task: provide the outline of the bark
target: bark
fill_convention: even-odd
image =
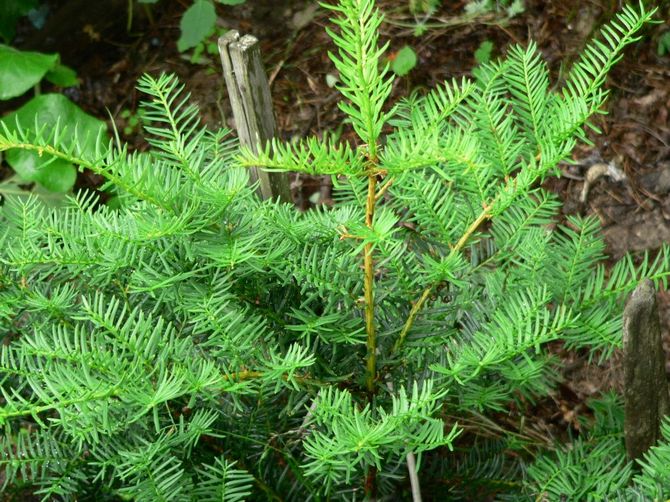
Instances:
[[[628,456],[631,460],[639,458],[661,437],[660,427],[663,417],[670,411],[670,402],[665,367],[665,356],[662,345],[658,312],[654,287],[652,282],[646,278],[633,292],[624,311],[624,359],[625,443]]]

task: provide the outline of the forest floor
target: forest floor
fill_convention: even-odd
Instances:
[[[611,94],[606,114],[595,119],[603,135],[592,135],[595,145],[576,148],[573,159],[579,164],[561,166],[564,174],[546,185],[564,199],[564,214],[595,214],[601,221],[609,253],[613,260],[627,252],[654,251],[670,239],[670,55],[659,52],[659,45],[670,28],[668,22],[648,27],[642,40],[630,47],[607,81]],[[103,118],[113,117],[124,139],[137,148],[144,148],[141,132],[129,124],[141,98],[134,85],[142,73],[176,72],[200,106],[205,124],[233,126],[218,56],[206,54],[196,64],[176,49],[180,18],[189,1],[163,1],[153,6],[149,16],[138,4],[129,30],[125,0],[98,2],[52,0],[46,25],[39,33],[25,22],[14,45],[20,48],[61,53],[62,61],[78,71],[82,85],[64,92],[90,114]],[[409,14],[409,0],[379,0],[378,5],[387,14],[381,39],[390,41],[390,57],[407,44],[418,53],[418,65],[406,76],[395,80],[394,98],[405,96],[412,90],[430,88],[446,79],[467,75],[476,63],[475,53],[484,41],[493,42],[493,57],[505,54],[509,45],[534,39],[547,61],[555,83],[602,24],[613,17],[620,3],[615,0],[525,0],[525,10],[509,20],[503,14],[489,13],[473,18],[465,16],[466,0],[447,1],[431,18]],[[312,0],[251,0],[237,7],[218,5],[219,27],[258,36],[270,81],[279,136],[285,139],[319,135],[328,130],[341,130],[345,139],[351,134],[337,105],[339,95],[328,83],[335,70],[326,52],[333,47],[324,30],[329,15]],[[617,356],[605,363],[588,362],[586,355],[567,351],[557,344],[554,351],[564,360],[563,382],[551,397],[537,404],[532,428],[549,439],[579,430],[579,418],[589,418],[588,399],[620,386],[621,374]],[[329,203],[328,180],[303,176],[293,178],[292,187],[296,202],[302,210],[315,203]],[[581,199],[588,168],[600,163],[611,166],[609,173],[594,180],[585,200]],[[670,350],[670,292],[659,292],[663,323]],[[101,180],[87,173],[79,178],[78,186],[97,186]],[[661,8],[659,19],[670,19],[670,2],[657,0]],[[18,103],[4,103],[1,113]],[[500,421],[514,422],[511,413]]]

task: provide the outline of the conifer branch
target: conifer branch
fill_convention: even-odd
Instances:
[[[258,380],[269,377],[267,373],[262,371],[245,370],[234,373],[221,375],[224,381],[236,382],[254,380]],[[306,386],[312,386],[321,388],[326,387],[330,384],[314,379],[308,376],[290,375],[285,373],[281,375],[281,379],[287,382],[292,380],[305,385]]]
[[[431,284],[426,287],[417,301],[413,305],[400,333],[398,338],[392,349],[392,354],[397,353],[402,347],[409,331],[412,327],[415,319],[425,303],[436,284]],[[482,223],[491,217],[490,206],[486,206],[479,215],[471,224],[456,244],[452,248],[451,253],[458,253],[465,245],[470,237],[479,227]]]
[[[491,211],[490,206],[486,206],[480,213],[476,219],[472,223],[464,233],[457,243],[452,247],[452,252],[460,252],[472,235],[479,227],[482,223],[491,217]]]
[[[394,178],[391,178],[383,184],[377,192],[375,196],[375,201],[378,202],[383,196],[386,192],[391,186],[395,180]]]
[[[425,288],[418,300],[413,304],[412,308],[396,342],[393,347],[391,354],[397,354],[402,347],[405,341],[407,334],[412,327],[415,319],[420,310],[434,288],[434,283]]]
[[[57,127],[54,133],[0,130],[0,150],[19,147],[63,159],[104,175],[119,204],[113,208],[82,192],[66,198],[63,207],[47,207],[38,197],[3,195],[0,214],[0,414],[4,435],[0,440],[0,491],[28,488],[45,497],[94,498],[100,491],[130,500],[254,500],[262,496],[325,500],[348,494],[369,499],[397,496],[403,463],[410,467],[417,498],[420,475],[435,471],[461,483],[494,479],[503,498],[561,497],[565,492],[599,500],[659,497],[657,475],[666,476],[670,425],[635,481],[612,440],[581,442],[553,459],[542,453],[527,471],[516,454],[538,438],[529,432],[502,434],[495,421],[515,403],[521,417],[530,410],[523,407],[552,392],[555,359],[544,346],[557,338],[595,354],[610,354],[620,341],[622,296],[644,276],[666,286],[670,277],[670,246],[640,261],[628,256],[606,270],[598,221],[570,216],[566,226],[555,225],[561,203],[536,185],[585,137],[583,126],[605,97],[604,76],[652,13],[628,7],[574,68],[562,93],[556,94],[537,50],[511,49],[507,61],[480,65],[473,80],[453,81],[423,97],[415,94],[386,114],[391,78],[377,39],[382,18],[372,0],[339,0],[335,6],[335,63],[341,75],[342,107],[352,121],[361,148],[315,138],[262,151],[258,156],[271,168],[335,174],[347,180],[337,187],[334,206],[301,213],[289,206],[256,199],[243,164],[254,160],[220,134],[206,133],[174,76],[144,77],[140,87],[152,97],[149,152],[128,154],[124,146],[87,155]],[[599,426],[616,435],[616,403],[609,402]],[[463,429],[474,440],[466,451],[445,454]],[[406,311],[397,340],[384,344]],[[583,478],[571,474],[585,465],[594,467]],[[421,313],[422,329],[406,342]],[[380,141],[389,117],[394,130]],[[420,458],[421,472],[412,469],[413,457]],[[244,468],[253,458],[254,477]]]
[[[0,135],[0,151],[5,151],[11,149],[18,149],[36,152],[41,156],[46,154],[73,164],[87,169],[94,173],[102,176],[113,184],[140,199],[148,202],[164,209],[172,210],[165,202],[157,199],[153,196],[140,190],[133,184],[128,182],[121,176],[116,174],[107,168],[99,166],[97,161],[92,161],[69,154],[49,144],[40,144],[14,141],[10,138],[4,138]]]

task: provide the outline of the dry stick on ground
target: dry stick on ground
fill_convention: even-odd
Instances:
[[[411,489],[412,498],[412,502],[422,502],[422,498],[419,478],[417,473],[416,458],[413,452],[406,453],[407,466]],[[388,381],[386,385],[389,391],[393,392],[394,389],[392,381]]]
[[[651,280],[646,279],[633,291],[625,308],[623,321],[624,327],[623,341],[624,355],[624,386],[625,416],[624,429],[627,454],[630,460],[640,458],[661,436],[660,430],[663,417],[670,412],[670,402],[665,371],[665,356],[662,345],[659,318],[654,286]]]
[[[238,31],[232,30],[219,39],[218,43],[226,85],[232,107],[237,131],[241,143],[257,153],[259,145],[265,145],[275,136],[275,123],[272,103],[268,81],[261,59],[258,40],[250,35],[240,36]],[[285,202],[292,202],[287,173],[270,173],[259,168],[250,168],[251,183],[260,182],[259,191],[263,198],[279,199]]]

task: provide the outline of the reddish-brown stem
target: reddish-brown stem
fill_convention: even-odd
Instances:
[[[375,501],[377,497],[377,487],[376,478],[377,470],[375,466],[370,466],[367,472],[365,482],[365,500],[370,501]]]
[[[374,273],[373,250],[372,243],[369,242],[364,245],[364,284],[365,316],[366,332],[367,336],[366,389],[371,398],[374,393],[376,384],[376,336],[374,318]],[[377,180],[375,174],[371,173],[368,177],[368,192],[366,204],[365,222],[367,227],[372,229],[374,216],[376,188]]]
[[[414,304],[403,327],[397,340],[392,349],[392,353],[397,353],[404,343],[407,335],[413,324],[416,317],[428,298],[435,285],[431,283],[423,292],[420,298]],[[452,253],[459,252],[465,245],[469,239],[482,223],[491,217],[490,207],[485,207],[473,223],[468,228],[456,244],[451,250]]]

